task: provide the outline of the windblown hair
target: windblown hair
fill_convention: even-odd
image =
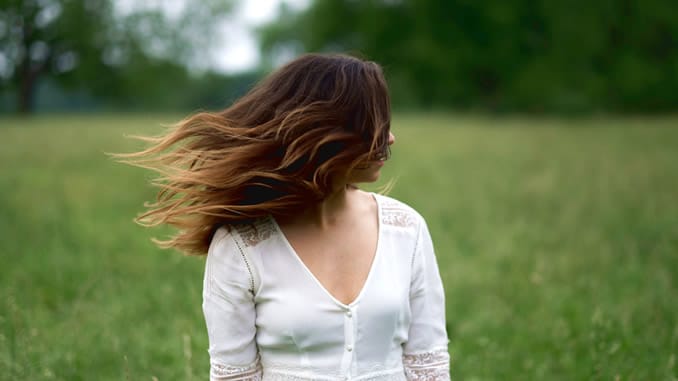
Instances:
[[[150,147],[139,152],[115,155],[124,162],[156,171],[163,176],[151,182],[160,188],[156,202],[144,204],[147,210],[135,220],[145,226],[168,224],[178,228],[177,234],[165,241],[154,240],[162,247],[178,249],[188,254],[201,255],[206,253],[213,234],[219,226],[251,222],[267,215],[286,216],[295,214],[312,204],[320,202],[334,191],[335,181],[372,161],[387,158],[390,123],[390,101],[386,83],[380,66],[376,63],[344,55],[307,54],[296,59],[265,78],[244,96],[221,112],[200,112],[173,125],[165,134],[154,137],[137,137],[150,143]]]

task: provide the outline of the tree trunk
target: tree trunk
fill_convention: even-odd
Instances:
[[[17,104],[17,110],[19,114],[26,115],[33,113],[35,86],[37,76],[37,72],[31,70],[30,58],[25,57],[21,65],[20,74]]]
[[[34,17],[35,10],[31,8],[31,12],[22,20],[23,27],[22,40],[23,54],[19,68],[18,83],[18,89],[17,110],[19,114],[27,115],[33,112],[33,105],[34,91],[36,75],[33,71],[30,53],[30,48],[33,41],[33,25],[28,21],[33,19],[28,17]]]

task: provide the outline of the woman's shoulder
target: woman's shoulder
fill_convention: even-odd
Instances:
[[[205,292],[210,293],[227,283],[231,285],[238,284],[244,289],[248,290],[253,294],[257,291],[260,284],[260,279],[256,263],[249,254],[249,251],[245,249],[237,229],[236,225],[222,225],[216,229],[211,239],[207,255],[205,275]]]
[[[217,228],[212,235],[210,240],[208,252],[208,256],[216,252],[220,252],[224,251],[224,246],[229,246],[232,242],[232,229],[226,225],[222,225]]]
[[[255,293],[260,284],[260,277],[259,273],[261,264],[261,252],[260,245],[271,237],[273,228],[268,218],[262,218],[252,221],[234,224],[222,225],[216,229],[209,246],[208,257],[208,262],[229,264],[228,268],[238,273],[241,277],[246,276],[251,289]]]
[[[270,218],[266,217],[250,221],[219,226],[216,230],[212,238],[210,246],[216,246],[223,245],[223,241],[228,241],[240,249],[254,247],[267,240],[273,235],[275,228]]]
[[[402,228],[410,228],[417,229],[424,220],[421,214],[412,207],[404,202],[389,196],[380,194],[374,193],[376,200],[379,205],[381,222],[386,225]]]
[[[263,217],[255,220],[244,223],[233,225],[232,228],[243,245],[247,247],[255,247],[271,238],[276,231],[276,228],[271,217]]]

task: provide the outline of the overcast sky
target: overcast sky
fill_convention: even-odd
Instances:
[[[259,60],[259,54],[256,40],[251,31],[252,27],[258,26],[270,21],[276,17],[281,0],[241,0],[236,9],[233,20],[225,21],[221,27],[224,38],[221,46],[215,47],[214,58],[214,67],[220,71],[231,73],[246,70],[255,66]]]
[[[280,5],[284,2],[294,9],[300,9],[306,7],[311,0],[238,0],[233,14],[224,19],[219,28],[221,41],[215,39],[214,49],[211,53],[212,67],[216,70],[226,73],[235,73],[244,71],[256,66],[260,58],[256,38],[252,32],[253,28],[273,20],[277,15]],[[170,16],[179,12],[192,0],[146,0],[143,6],[162,7]],[[115,0],[119,11],[125,12],[139,6],[138,0]]]

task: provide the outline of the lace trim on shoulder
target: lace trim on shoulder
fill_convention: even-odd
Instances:
[[[386,198],[381,200],[381,206],[382,222],[385,224],[400,227],[409,227],[416,226],[417,220],[415,213],[402,203],[391,199]]]
[[[407,380],[416,381],[450,381],[449,364],[449,355],[446,349],[438,349],[436,350],[412,354],[407,354],[403,355],[403,363]]]
[[[244,244],[249,247],[255,246],[270,237],[275,232],[275,228],[270,220],[261,218],[251,223],[236,225],[235,228],[239,234]]]
[[[210,380],[215,381],[262,381],[262,368],[257,358],[257,361],[245,366],[234,366],[215,363],[211,363],[210,374]]]

